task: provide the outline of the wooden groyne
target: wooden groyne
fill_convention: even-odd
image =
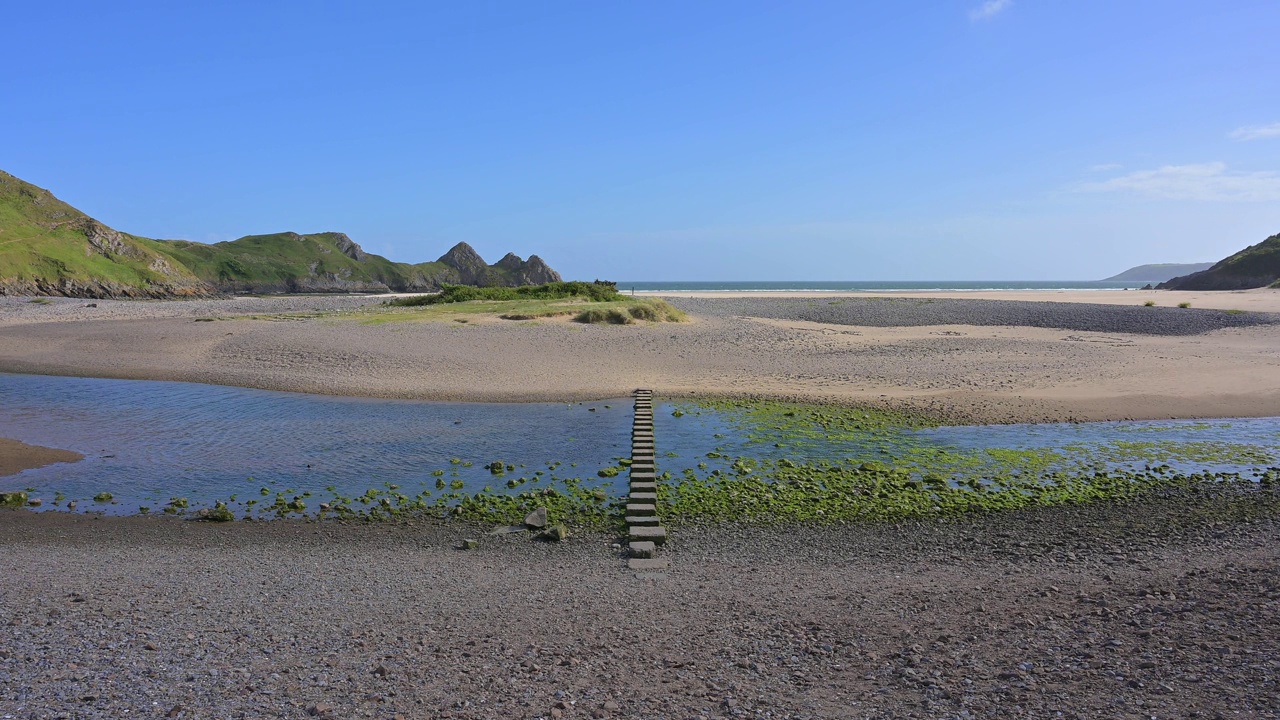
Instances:
[[[627,565],[633,570],[646,571],[665,569],[669,565],[666,559],[656,557],[657,548],[666,543],[667,533],[658,516],[656,460],[654,432],[652,391],[640,389],[633,392],[634,406],[629,492],[625,516],[628,533],[630,558]]]

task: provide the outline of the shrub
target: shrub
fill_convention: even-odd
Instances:
[[[395,306],[419,306],[482,300],[489,301],[520,300],[548,300],[580,298],[593,302],[603,302],[620,300],[624,297],[616,291],[616,284],[598,280],[591,283],[579,281],[557,282],[534,286],[506,287],[478,287],[462,285],[446,285],[437,295],[424,295],[395,299],[385,304]]]
[[[616,308],[596,308],[581,312],[574,318],[574,322],[594,324],[629,324],[633,321],[630,315]]]
[[[1185,309],[1191,307],[1191,304],[1188,302],[1181,302],[1179,303],[1178,303],[1177,307]]]
[[[1156,304],[1154,300],[1148,300],[1144,302],[1144,306],[1147,307],[1152,307],[1156,306]]]

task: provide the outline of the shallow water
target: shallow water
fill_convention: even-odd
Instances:
[[[900,431],[891,435],[872,433],[842,437],[781,439],[748,430],[730,413],[683,403],[662,403],[654,410],[659,467],[675,474],[704,462],[710,469],[727,467],[737,457],[804,462],[878,461],[890,464],[905,461],[905,450],[932,450],[981,456],[989,451],[1016,450],[1050,451],[1062,460],[1054,469],[1117,469],[1140,470],[1146,466],[1164,464],[1181,473],[1210,472],[1245,473],[1280,462],[1280,417],[1229,419],[953,426]],[[1000,462],[996,455],[990,455],[993,468]]]
[[[0,479],[0,489],[32,487],[47,502],[59,491],[81,507],[131,514],[142,504],[156,509],[173,497],[187,497],[195,508],[237,495],[241,501],[268,488],[270,492],[311,493],[319,501],[337,494],[352,496],[393,483],[410,496],[424,490],[437,491],[435,470],[445,482],[462,481],[462,492],[476,492],[488,485],[505,492],[505,478],[528,477],[560,460],[556,477],[581,477],[585,486],[608,486],[612,481],[596,478],[596,471],[629,454],[630,399],[580,404],[548,403],[515,404],[451,403],[346,398],[184,383],[0,374],[0,435],[33,444],[74,450],[87,456],[82,462],[49,466]],[[499,479],[484,466],[497,459],[519,467]],[[101,505],[85,500],[105,491],[115,495],[115,504]]]
[[[146,506],[157,511],[173,497],[187,497],[193,509],[229,499],[237,510],[250,498],[266,502],[278,493],[307,497],[308,509],[337,496],[353,497],[392,485],[408,496],[457,492],[518,492],[547,486],[552,476],[620,495],[626,490],[626,473],[604,480],[596,473],[629,454],[631,400],[623,398],[587,403],[489,404],[360,399],[183,383],[0,374],[0,436],[84,453],[85,461],[44,467],[0,479],[0,490],[32,488],[50,510],[58,492],[84,509],[126,515]],[[1247,472],[1280,459],[1280,418],[1183,421],[947,427],[866,435],[794,438],[781,442],[746,429],[729,413],[662,401],[655,408],[658,467],[676,474],[705,462],[709,469],[728,468],[735,458],[908,463],[908,452],[920,449],[969,454],[1012,449],[1051,450],[1077,467],[1132,468],[1165,463],[1182,472]],[[497,459],[517,467],[496,477],[485,466]],[[115,496],[112,503],[95,503],[91,498],[105,491]],[[512,491],[505,482],[516,477],[529,480]],[[1002,461],[998,454],[990,455],[993,468]],[[1241,447],[1255,454],[1242,460]]]

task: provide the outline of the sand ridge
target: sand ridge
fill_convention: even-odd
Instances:
[[[98,304],[95,309],[73,300],[42,306],[0,299],[0,371],[193,381],[280,390],[377,397],[488,401],[566,401],[625,396],[637,387],[652,387],[659,396],[753,396],[913,407],[965,421],[1009,422],[1280,415],[1280,315],[1077,304],[951,300],[905,302],[854,300],[839,305],[784,298],[673,300],[691,314],[692,322],[599,327],[562,321],[378,322],[359,308],[380,302],[375,298],[285,298]]]

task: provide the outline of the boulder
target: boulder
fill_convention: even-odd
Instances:
[[[544,507],[539,507],[527,515],[524,519],[524,524],[531,528],[537,529],[546,527],[548,523],[548,510]]]

